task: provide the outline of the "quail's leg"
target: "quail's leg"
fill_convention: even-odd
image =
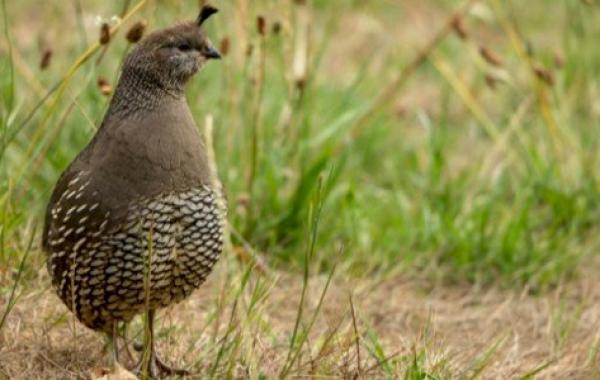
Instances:
[[[117,322],[113,322],[112,330],[110,334],[108,334],[108,339],[110,344],[112,364],[114,368],[115,367],[119,364],[119,360],[118,339],[118,326]]]
[[[127,324],[124,325],[123,334],[124,335],[120,335],[118,331],[118,323],[114,321],[111,332],[107,336],[110,347],[111,353],[111,361],[114,368],[117,364],[121,364],[119,357],[119,346],[118,342],[119,338],[123,338],[124,347],[129,360],[130,361],[134,360],[133,356],[129,348],[129,345],[127,339]]]
[[[144,332],[144,348],[139,362],[135,369],[135,373],[142,379],[160,379],[170,375],[187,375],[190,373],[185,370],[171,367],[162,361],[157,355],[154,346],[154,330],[153,326],[154,316],[154,310],[149,310],[146,315],[147,319],[147,327]]]
[[[134,357],[131,351],[129,346],[129,342],[127,337],[128,329],[128,325],[127,321],[124,325],[122,339],[123,337],[125,352],[130,362],[134,360]]]

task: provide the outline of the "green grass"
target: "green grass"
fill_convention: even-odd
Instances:
[[[246,14],[235,8],[233,2],[220,2],[221,12],[211,23],[208,33],[216,43],[227,37],[232,48],[222,62],[209,64],[188,87],[188,100],[200,127],[209,113],[215,120],[215,148],[220,176],[228,198],[234,246],[248,244],[275,268],[301,273],[330,273],[335,266],[342,277],[359,278],[400,270],[406,275],[442,285],[495,286],[541,294],[578,275],[579,269],[600,252],[600,107],[600,47],[600,9],[583,1],[480,1],[464,20],[469,35],[467,41],[449,33],[410,77],[383,102],[373,103],[416,54],[460,2],[456,1],[431,1],[424,3],[437,22],[413,17],[425,14],[416,2],[309,1],[306,9],[295,2],[249,1]],[[7,296],[7,312],[22,285],[33,280],[44,263],[36,239],[28,256],[33,225],[41,223],[46,201],[59,174],[91,138],[110,100],[100,94],[96,82],[99,75],[112,80],[128,48],[122,32],[116,34],[99,64],[96,50],[85,51],[98,40],[87,18],[122,14],[122,6],[98,1],[82,3],[82,15],[69,2],[2,2],[3,32],[0,61],[0,294]],[[195,2],[149,1],[124,23],[124,29],[143,16],[154,30],[195,13]],[[310,329],[302,320],[300,306],[295,331],[290,333],[289,354],[282,372],[290,371]],[[402,358],[407,379],[443,378],[424,370],[418,349],[412,357]],[[54,51],[52,63],[46,71],[39,70],[38,38]],[[503,60],[497,68],[478,55],[479,45],[489,46]],[[366,354],[386,363],[375,336]],[[262,37],[255,29],[255,16],[266,17],[269,33]],[[235,348],[223,345],[217,358],[229,363],[223,355],[236,357]],[[553,84],[548,84],[540,74],[540,66],[552,74]],[[306,71],[296,75],[294,67],[305,59]],[[385,374],[395,373],[394,363],[382,364]],[[279,35],[270,31],[274,21],[283,25]],[[35,9],[44,19],[27,20]],[[308,56],[302,57],[301,41],[306,40]],[[496,78],[495,88],[486,83],[486,75]]]
[[[536,56],[518,57],[519,45],[512,50],[501,22],[494,20],[519,11],[518,5],[489,7],[490,20],[467,19],[467,26],[492,31],[506,66],[501,68],[511,81],[493,91],[483,86],[482,76],[491,70],[478,56],[470,55],[481,41],[462,42],[449,35],[430,63],[421,66],[406,92],[419,91],[419,82],[436,85],[440,95],[428,100],[430,109],[411,109],[399,118],[386,107],[378,111],[353,139],[350,128],[370,101],[410,57],[411,52],[380,52],[389,76],[368,70],[369,61],[356,63],[367,68],[343,74],[349,81],[328,77],[318,71],[340,31],[348,27],[330,14],[332,7],[321,3],[309,21],[311,50],[306,87],[299,89],[289,77],[298,7],[286,6],[292,16],[280,35],[259,36],[253,28],[243,31],[253,47],[253,56],[228,57],[222,64],[212,64],[190,85],[188,97],[200,124],[207,112],[215,116],[217,133],[216,142],[220,172],[229,195],[232,223],[251,244],[275,259],[300,263],[308,203],[320,176],[333,176],[324,193],[323,229],[319,241],[320,259],[331,264],[336,243],[353,248],[346,250],[349,265],[372,269],[400,261],[449,269],[449,279],[545,286],[573,273],[579,259],[594,244],[593,230],[598,217],[598,147],[597,114],[593,99],[600,62],[594,45],[595,9],[588,13],[578,27],[557,32],[563,44],[552,47],[563,51],[566,66],[553,72],[556,83],[552,88],[535,79],[529,68],[529,60],[551,67],[551,50],[531,47]],[[9,220],[3,230],[4,250],[26,220],[39,217],[54,181],[76,152],[89,140],[108,103],[95,86],[96,76],[110,74],[118,67],[125,45],[118,34],[101,64],[94,64],[94,58],[76,68],[75,79],[65,78],[66,91],[53,94],[24,126],[37,97],[29,82],[16,73],[14,85],[10,75],[3,75],[3,136],[13,137],[3,151],[3,217]],[[78,41],[56,41],[52,70],[37,74],[34,49],[18,49],[41,87],[47,90],[62,74],[60,63],[74,61],[78,48],[67,49]],[[532,20],[532,35],[583,12],[583,5],[545,5],[554,17],[549,20]],[[225,20],[234,9],[226,7],[210,33],[216,39],[228,35],[235,54],[245,50]],[[435,69],[439,60],[445,62],[459,81],[473,94],[472,104]],[[146,15],[169,13],[166,22],[182,16],[184,7],[147,6]],[[526,16],[507,19],[508,28],[530,27]],[[473,109],[480,109],[496,135],[490,135]],[[2,62],[3,74],[16,71],[8,58]],[[383,7],[361,7],[376,17]],[[516,115],[525,101],[529,101],[522,115]],[[241,196],[247,198],[242,207],[237,204]],[[250,11],[259,13],[262,6],[255,6]],[[8,10],[18,16],[20,7]],[[344,10],[352,16],[352,5]],[[398,13],[400,7],[388,6]]]

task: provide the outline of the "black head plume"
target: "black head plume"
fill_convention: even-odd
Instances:
[[[198,17],[196,21],[197,25],[200,26],[209,18],[214,14],[218,12],[218,9],[210,5],[206,5],[204,6],[203,6]]]

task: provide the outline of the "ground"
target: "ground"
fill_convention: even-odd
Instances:
[[[397,274],[390,274],[375,281],[345,281],[334,277],[307,342],[289,372],[293,377],[310,375],[375,378],[398,375],[410,369],[442,378],[478,376],[483,379],[520,378],[539,369],[538,379],[591,379],[600,374],[600,285],[595,267],[578,279],[558,288],[544,297],[528,295],[527,291],[439,287]],[[220,299],[229,299],[240,284],[230,283],[237,275],[227,276],[222,266],[190,299],[162,312],[159,349],[169,360],[193,371],[196,378],[229,373],[236,377],[254,377],[260,373],[274,379],[288,363],[289,335],[295,324],[303,282],[302,277],[285,273],[271,273],[268,278],[256,272],[251,275],[250,284],[236,302],[217,305]],[[40,290],[23,293],[8,320],[0,350],[1,369],[11,379],[49,379],[86,378],[94,369],[109,366],[102,337],[74,322],[65,308],[46,285],[47,279],[41,275]],[[327,280],[326,276],[315,276],[309,285],[304,321],[310,320]],[[357,349],[350,297],[353,302],[359,345]],[[221,364],[213,368],[220,351],[222,356]],[[237,345],[222,352],[217,348]],[[232,366],[229,354],[238,359]]]

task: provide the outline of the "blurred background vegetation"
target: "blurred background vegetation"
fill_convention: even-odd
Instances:
[[[328,273],[335,265],[339,276],[358,280],[398,273],[434,286],[467,285],[516,289],[539,295],[578,276],[581,269],[598,261],[600,250],[600,44],[600,6],[595,0],[485,0],[464,2],[452,0],[353,0],[259,1],[213,1],[222,11],[207,24],[208,34],[225,56],[222,62],[212,62],[188,85],[188,101],[200,128],[212,123],[218,170],[228,199],[233,250],[240,258],[254,257],[279,270],[297,273],[309,266],[314,273]],[[143,22],[152,30],[196,17],[198,1],[65,1],[3,0],[0,58],[0,293],[9,307],[15,300],[15,289],[45,278],[39,239],[44,208],[59,174],[92,137],[106,110],[122,60],[132,45],[123,37],[133,24]],[[106,23],[114,33],[106,45],[99,46],[101,24]]]
[[[357,284],[397,274],[431,288],[465,287],[507,289],[542,296],[597,266],[600,250],[600,44],[600,4],[594,0],[495,0],[259,1],[213,1],[222,11],[207,24],[208,34],[225,56],[222,62],[212,62],[188,85],[188,101],[201,130],[211,124],[217,164],[229,205],[232,248],[223,265],[236,256],[282,272],[305,273],[329,273],[336,266],[336,275]],[[2,0],[2,33],[0,47],[0,330],[21,295],[49,285],[38,243],[45,204],[60,173],[92,137],[105,112],[123,59],[131,46],[124,36],[135,23],[147,25],[147,31],[195,18],[199,1]],[[373,330],[367,329],[360,342],[388,376],[401,373],[407,378],[422,379],[450,374],[444,355],[438,361],[417,350],[392,365]],[[229,327],[223,338],[204,346],[211,374],[232,373],[235,362],[266,363],[252,350],[238,352],[249,332],[242,329],[230,338]],[[291,335],[287,357],[274,373],[289,374],[315,321],[300,324],[305,294],[303,290],[295,328],[286,333]],[[207,312],[221,315],[227,302],[235,305],[250,280],[244,268],[234,282],[228,276]],[[253,304],[265,300],[269,286],[258,283],[250,288],[247,328],[270,337],[261,320],[278,320]],[[574,325],[562,305],[547,324],[557,353]],[[468,370],[475,378],[498,346],[499,340]],[[102,23],[113,31],[108,44],[98,44]],[[597,338],[587,354],[593,360],[600,348]],[[430,372],[421,370],[424,362],[434,363]],[[583,306],[574,309],[578,319]],[[420,338],[429,346],[426,332]]]
[[[296,266],[303,261],[309,211],[322,182],[320,225],[314,262],[322,271],[336,262],[350,274],[361,275],[398,268],[446,282],[496,283],[540,289],[576,274],[577,265],[599,249],[598,153],[600,118],[600,14],[594,1],[477,1],[398,87],[393,82],[445,24],[461,3],[457,1],[251,1],[217,2],[222,12],[208,27],[211,38],[227,55],[221,63],[211,63],[189,86],[187,99],[200,126],[210,114],[214,119],[214,141],[220,175],[227,193],[235,246],[245,241],[274,265]],[[88,47],[97,42],[102,21],[114,27],[136,2],[63,1],[36,1],[4,2],[0,73],[2,118],[0,156],[0,264],[14,267],[34,233],[39,234],[44,205],[60,172],[92,136],[105,111],[122,59],[130,47],[120,31],[84,63],[76,61]],[[145,19],[152,30],[193,16],[198,8],[195,1],[150,1],[125,20],[123,28]]]

